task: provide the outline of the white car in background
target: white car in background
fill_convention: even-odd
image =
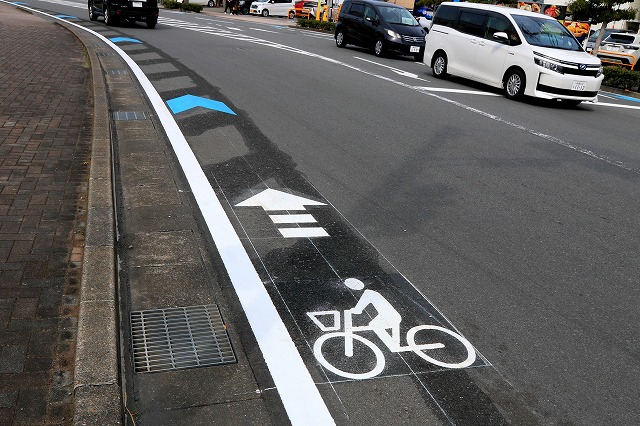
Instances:
[[[621,65],[636,71],[640,71],[640,34],[626,33],[612,33],[604,40],[603,40],[597,54],[603,63]]]
[[[264,17],[273,16],[278,16],[287,17],[290,10],[295,8],[295,2],[286,0],[266,0],[264,1],[259,1],[255,2],[251,5],[250,12],[251,15],[260,15]]]

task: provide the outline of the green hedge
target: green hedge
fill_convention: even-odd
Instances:
[[[203,10],[204,6],[202,5],[187,3],[179,3],[175,0],[162,0],[162,4],[165,9],[179,9],[183,11],[191,11],[199,13]]]
[[[317,29],[324,31],[333,32],[335,29],[335,22],[327,22],[314,19],[299,18],[297,21],[297,25],[301,27]]]
[[[640,92],[640,71],[633,71],[627,68],[616,66],[606,66],[603,70],[605,77],[603,81],[603,85],[630,90],[635,88]]]

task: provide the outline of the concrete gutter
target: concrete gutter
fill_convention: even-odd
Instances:
[[[78,325],[74,380],[75,406],[74,425],[122,425],[123,415],[119,368],[118,299],[117,295],[115,231],[109,108],[103,71],[95,51],[90,45],[97,41],[83,32],[65,25],[85,45],[92,71],[94,111],[92,146],[88,198],[86,232]]]

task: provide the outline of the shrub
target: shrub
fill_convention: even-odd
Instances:
[[[640,71],[633,71],[624,67],[614,66],[606,66],[603,70],[605,77],[603,81],[604,85],[617,88],[628,89],[636,88],[640,89]]]
[[[331,32],[335,30],[335,22],[327,22],[313,19],[299,18],[296,25],[303,27],[317,29],[324,31]]]
[[[202,5],[187,3],[179,3],[175,0],[162,0],[162,4],[165,9],[179,9],[183,11],[192,11],[197,13],[201,12],[204,6]]]

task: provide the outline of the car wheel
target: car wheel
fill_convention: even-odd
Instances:
[[[107,26],[109,26],[114,25],[115,21],[114,17],[111,14],[110,10],[110,6],[106,3],[105,2],[103,6],[104,10],[104,21]]]
[[[291,19],[295,18],[295,13],[294,11],[290,11],[289,14],[289,19]]]
[[[209,0],[207,4],[207,6],[211,8],[215,6],[215,2],[213,0]]]
[[[265,8],[262,12],[262,16],[264,17],[268,17],[269,15],[269,11],[266,9]]]
[[[434,57],[432,63],[432,72],[435,78],[442,78],[446,77],[447,73],[447,55],[443,52],[438,52]]]
[[[98,15],[94,13],[93,1],[89,1],[88,3],[89,19],[92,21],[96,21]]]
[[[242,8],[241,11],[242,15],[248,15],[249,13],[249,9],[245,8]]]
[[[335,38],[337,47],[342,48],[344,48],[345,47],[347,43],[346,40],[346,36],[344,32],[345,31],[339,30],[336,34]]]
[[[382,39],[380,37],[376,42],[374,46],[374,52],[375,56],[380,57],[384,56],[385,51],[384,48],[384,43]]]
[[[519,69],[511,69],[506,73],[504,80],[504,88],[505,96],[510,99],[516,99],[521,98],[523,94],[526,86],[526,81],[524,73]]]
[[[149,29],[153,29],[156,27],[157,23],[157,18],[148,18],[146,22],[147,28]]]

